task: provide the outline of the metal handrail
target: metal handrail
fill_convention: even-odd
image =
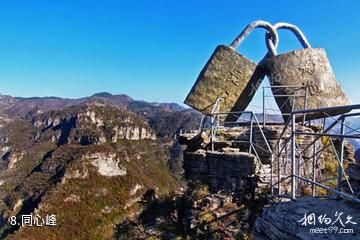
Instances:
[[[264,133],[261,128],[260,124],[255,114],[253,112],[252,115],[254,118],[257,124],[257,126],[258,126],[264,141],[265,141],[266,145],[268,148],[270,153],[272,153],[272,150],[268,142]]]
[[[322,113],[338,111],[350,111],[358,109],[360,109],[360,104],[356,104],[354,105],[347,105],[343,106],[329,107],[313,109],[309,109],[293,111],[292,114],[293,115],[297,115],[307,113]]]
[[[296,98],[304,98],[304,109],[306,109],[308,93],[308,86],[298,85],[273,85],[271,86],[264,86],[263,89],[263,107],[262,105],[263,113],[263,125],[265,128],[266,122],[266,110],[269,109],[265,107],[265,99],[271,97],[271,98],[275,97],[287,97],[286,101],[280,106],[278,106],[280,111],[290,99],[291,98],[293,98],[293,108],[295,103]],[[293,94],[276,94],[279,90],[284,89],[282,88],[293,89]],[[271,89],[272,91],[272,95],[269,95],[265,94],[265,89]],[[299,95],[298,92],[302,90],[306,91],[305,92],[304,95]],[[292,114],[290,113],[281,113],[282,116],[286,116]],[[304,118],[305,120],[305,116],[304,114]]]
[[[220,126],[218,125],[220,124],[219,117],[222,115],[235,114],[239,114],[240,117],[243,114],[250,114],[250,129],[249,142],[248,140],[249,146],[249,152],[250,154],[252,150],[253,151],[261,166],[263,166],[263,165],[260,158],[252,139],[253,135],[253,123],[254,121],[257,127],[258,127],[264,142],[268,150],[264,149],[262,149],[268,151],[272,156],[272,150],[268,141],[261,127],[261,125],[253,111],[239,111],[235,112],[213,112],[207,115],[210,116],[212,120],[210,130],[211,128],[211,140],[210,138],[212,152],[213,150],[214,152],[214,143],[217,142],[216,139],[217,132]],[[235,121],[225,122],[224,120],[224,124],[228,124],[231,123],[236,124],[240,122]],[[214,120],[217,119],[218,121]]]
[[[279,195],[281,195],[280,184],[286,179],[291,178],[291,198],[295,199],[296,195],[295,180],[301,181],[305,181],[312,184],[313,194],[315,185],[337,194],[337,195],[354,201],[360,203],[360,200],[355,196],[349,180],[344,168],[342,165],[344,150],[344,138],[360,138],[360,134],[348,135],[354,131],[345,134],[344,126],[349,127],[348,125],[344,123],[345,118],[351,116],[360,116],[360,112],[342,115],[328,127],[320,133],[306,132],[301,132],[295,129],[295,116],[297,115],[317,112],[325,113],[338,110],[353,110],[360,109],[360,105],[351,105],[349,106],[324,108],[293,111],[291,115],[284,127],[283,132],[281,133],[276,145],[278,152],[276,156],[278,167],[278,176],[281,175],[279,170],[280,158],[286,145],[291,141],[292,148],[291,151],[291,174],[287,176],[285,171],[285,177],[280,178],[278,177],[279,181],[271,185],[272,189],[275,185],[279,185]],[[335,189],[317,182],[314,175],[314,168],[313,171],[313,179],[311,180],[301,176],[300,167],[301,167],[300,162],[302,157],[302,153],[317,142],[321,136],[328,136],[331,142],[331,146],[338,164],[338,187]],[[295,141],[297,135],[317,136],[314,140],[303,149],[299,149]],[[285,131],[288,127],[291,120],[291,137],[286,140],[280,151],[280,142]],[[347,183],[351,191],[351,195],[341,191],[342,176],[344,176]],[[341,156],[339,156],[333,142],[332,137],[336,137],[341,139]],[[329,133],[339,122],[341,125],[341,134],[333,134]],[[314,147],[314,153],[310,159],[313,158],[313,167],[315,167],[314,162],[319,152],[316,152],[316,147]],[[295,173],[295,165],[296,161],[298,165],[298,174]],[[323,148],[321,152],[325,150],[327,148]],[[350,129],[354,130],[351,126]]]
[[[271,154],[271,174],[270,183],[272,195],[274,186],[278,185],[278,195],[281,196],[281,183],[291,178],[291,198],[295,199],[297,194],[303,181],[312,184],[312,188],[313,196],[315,196],[315,185],[335,193],[339,196],[352,199],[356,202],[360,202],[356,196],[343,166],[344,143],[343,139],[350,138],[360,138],[360,134],[349,134],[354,132],[358,133],[358,131],[344,123],[346,117],[360,116],[360,112],[356,113],[344,114],[337,118],[329,116],[336,121],[325,127],[325,121],[326,117],[324,117],[324,126],[321,132],[302,132],[297,129],[295,119],[296,115],[302,115],[316,113],[321,113],[325,115],[329,112],[338,110],[347,111],[360,109],[360,104],[340,107],[332,107],[317,109],[308,109],[293,111],[289,113],[289,117],[285,123],[280,135],[276,142],[274,150],[272,149],[264,132],[264,127],[259,121],[256,115],[252,111],[220,112],[220,100],[215,104],[213,113],[206,115],[211,118],[210,124],[212,150],[214,150],[214,143],[218,141],[217,138],[218,130],[228,124],[246,124],[251,128],[246,130],[244,140],[230,140],[233,142],[243,142],[249,144],[249,154],[254,154],[260,164],[260,167],[264,167],[257,149]],[[338,188],[334,189],[321,183],[316,181],[315,172],[318,155],[331,145],[336,159],[338,163]],[[308,175],[312,173],[304,172],[304,176],[301,176],[304,170],[301,169],[305,166],[304,152],[312,146],[314,152],[309,159],[313,159],[313,163],[312,180]],[[250,119],[242,122],[238,121],[226,121],[220,116],[229,114],[236,114],[239,118],[244,114],[250,114]],[[298,146],[295,137],[300,135],[314,136],[310,143],[303,148]],[[258,127],[260,132],[261,137],[264,142],[266,147],[260,146],[253,141],[254,127]],[[330,145],[328,145],[320,150],[316,147],[318,140],[324,136],[328,136],[330,140]],[[351,195],[341,191],[342,177],[344,177],[350,189]],[[332,138],[338,138],[342,139],[341,146],[340,157],[335,147]],[[278,181],[273,185],[273,165],[277,161],[277,167]],[[341,134],[330,133],[341,123]],[[343,127],[347,127],[354,131],[345,132]],[[290,167],[286,167],[289,157],[290,159]],[[290,152],[286,151],[290,145]],[[282,161],[282,166],[280,169],[280,161]],[[281,170],[284,166],[283,172],[281,175]],[[285,137],[285,133],[290,135]],[[298,181],[297,186],[294,181]],[[295,171],[295,163],[297,167]],[[291,172],[288,172],[289,168]]]
[[[340,159],[334,144],[332,139],[330,137],[330,141],[332,148],[332,150],[334,154],[339,165],[338,165],[341,169],[342,176],[343,174],[348,185],[353,196],[354,196],[354,192],[352,187],[350,183],[347,175],[344,168],[343,167]]]

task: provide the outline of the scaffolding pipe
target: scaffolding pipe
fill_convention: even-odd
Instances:
[[[317,160],[316,147],[316,141],[313,145],[313,156],[312,161],[313,159],[312,164],[312,181],[315,182],[316,180],[316,164]],[[316,195],[316,189],[314,184],[312,182],[312,196],[315,197]]]
[[[342,196],[347,199],[349,199],[357,203],[360,203],[360,199],[357,198],[349,194],[342,192],[336,190],[332,188],[317,182],[295,175],[296,178],[300,178],[304,181],[315,184],[316,185],[325,189],[338,195]]]
[[[296,115],[294,113],[292,116],[292,134],[291,136],[292,140],[292,144],[291,155],[292,153],[291,160],[291,199],[295,200],[296,196],[295,187],[295,171],[296,145],[295,128],[295,119]]]
[[[345,141],[344,137],[341,137],[340,140],[340,156],[338,168],[337,170],[338,170],[337,188],[337,190],[341,192],[342,178],[342,171],[344,156],[344,145]],[[344,135],[345,131],[344,124],[344,119],[342,119],[340,133],[341,131],[341,135]],[[334,149],[335,151],[337,150],[335,149]]]

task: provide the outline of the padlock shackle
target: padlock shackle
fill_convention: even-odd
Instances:
[[[289,23],[281,22],[279,22],[272,26],[276,31],[280,29],[284,29],[292,31],[299,41],[303,47],[304,48],[311,48],[311,46],[303,32],[295,25]],[[272,33],[271,35],[268,31],[266,34],[266,45],[271,55],[273,56],[277,55],[277,46],[272,39]]]
[[[268,22],[261,20],[256,20],[247,25],[243,31],[238,35],[230,45],[229,47],[235,50],[243,41],[250,33],[250,32],[256,28],[263,28],[267,30],[273,40],[275,44],[276,45],[273,44],[267,47],[272,49],[272,52],[276,52],[276,50],[278,43],[278,34],[275,28]]]

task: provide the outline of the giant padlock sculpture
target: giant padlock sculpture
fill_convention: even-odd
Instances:
[[[259,20],[249,24],[231,44],[230,46],[220,45],[216,48],[214,52],[200,73],[196,81],[188,95],[184,103],[205,114],[210,114],[214,106],[218,99],[221,99],[221,103],[220,112],[226,112],[243,111],[247,107],[254,95],[257,87],[266,74],[263,68],[239,53],[235,50],[253,29],[258,28],[265,28],[271,35],[271,37],[274,41],[275,46],[271,46],[274,53],[278,37],[276,32],[270,23]]]
[[[265,64],[267,69],[269,81],[271,86],[281,86],[281,88],[272,87],[272,91],[278,106],[283,115],[284,119],[287,120],[287,118],[292,111],[349,105],[350,101],[346,96],[336,79],[324,49],[322,48],[312,48],[301,30],[294,25],[287,23],[278,23],[274,25],[274,29],[284,29],[291,30],[296,36],[304,48],[304,49],[297,50],[278,55],[276,51],[276,46],[271,40],[271,35],[266,34],[266,40],[268,49],[271,54],[268,57]],[[327,116],[333,116],[347,112],[343,110],[338,110],[325,113],[307,114],[305,116],[297,115],[296,121],[305,119],[309,120]],[[301,92],[297,86],[303,87]]]

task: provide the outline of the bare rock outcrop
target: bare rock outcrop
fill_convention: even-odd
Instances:
[[[293,201],[288,201],[270,205],[265,207],[262,216],[256,220],[254,231],[254,240],[294,240],[323,239],[360,239],[360,208],[358,205],[349,203],[344,200],[340,200],[324,198],[303,197]]]
[[[43,132],[41,140],[47,140],[52,143],[56,143],[60,145],[67,143],[73,144],[90,145],[96,145],[108,142],[116,142],[120,140],[136,140],[147,139],[156,140],[156,132],[150,128],[145,119],[132,113],[108,106],[92,104],[87,105],[77,106],[67,108],[59,111],[52,111],[41,114],[33,118],[32,122],[35,127]]]
[[[115,153],[107,153],[109,154],[103,153],[93,153],[91,154],[86,156],[85,158],[89,160],[91,165],[97,167],[98,171],[99,174],[105,176],[111,177],[116,176],[124,176],[128,173],[126,167],[120,164],[120,159],[118,158],[117,157]]]

